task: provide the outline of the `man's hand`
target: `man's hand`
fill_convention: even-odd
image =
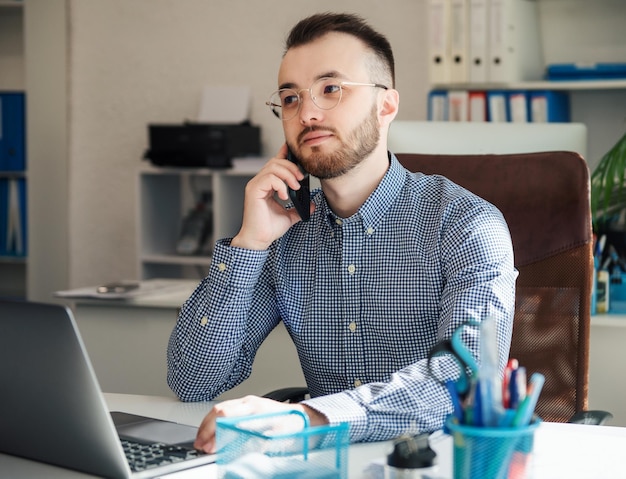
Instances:
[[[304,176],[297,165],[287,160],[287,147],[285,143],[279,151],[277,157],[268,161],[254,178],[249,181],[245,188],[244,211],[242,226],[239,232],[231,241],[231,246],[249,249],[260,250],[267,249],[272,242],[280,237],[294,224],[301,220],[295,208],[286,210],[274,198],[275,193],[283,200],[289,200],[287,185],[294,190],[301,188],[299,182]]]
[[[238,416],[297,410],[304,412],[308,415],[311,427],[329,423],[325,417],[318,412],[304,405],[284,403],[256,396],[247,396],[243,398],[220,402],[214,406],[204,419],[200,425],[194,445],[196,449],[209,453],[216,452],[215,436],[216,430],[216,421],[217,417]],[[289,421],[289,417],[284,420]]]

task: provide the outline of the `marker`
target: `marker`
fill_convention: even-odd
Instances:
[[[526,371],[525,367],[521,366],[516,370],[514,370],[511,377],[510,388],[510,396],[509,409],[517,409],[521,401],[525,398],[527,394],[526,377]]]
[[[460,424],[463,424],[464,418],[463,410],[461,404],[460,399],[457,392],[455,382],[451,380],[446,380],[445,385],[451,398],[452,403],[453,407],[453,414]]]
[[[531,420],[540,394],[545,381],[545,377],[543,374],[535,372],[531,376],[527,395],[521,402],[516,411],[513,421],[513,427],[527,426]]]

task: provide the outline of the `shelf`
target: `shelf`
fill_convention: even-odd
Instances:
[[[21,256],[0,256],[0,263],[3,264],[20,264],[25,265],[27,261],[27,257]]]
[[[570,81],[539,81],[519,82],[507,84],[487,83],[460,83],[436,84],[431,87],[435,90],[452,90],[456,89],[465,90],[565,90],[569,91],[588,90],[617,90],[626,89],[626,79],[618,80],[592,80]]]
[[[14,0],[13,1],[9,0],[0,0],[0,9],[6,8],[9,9],[22,9],[23,7],[23,2]]]
[[[247,183],[259,170],[267,159],[255,158],[242,158],[233,161],[233,167],[227,169],[155,167],[151,164],[142,164],[138,177],[138,236],[139,262],[138,277],[142,279],[155,278],[194,278],[203,277],[210,266],[212,258],[208,255],[187,256],[175,254],[182,223],[189,211],[197,202],[199,197],[205,193],[212,192],[212,221],[210,237],[207,244],[212,246],[216,239],[234,236],[241,226],[244,190]]]
[[[225,176],[245,176],[243,177],[253,176],[259,171],[268,160],[268,158],[254,157],[244,158],[235,158],[232,160],[233,164],[233,168],[209,168],[187,167],[165,167],[155,166],[150,163],[143,163],[140,170],[141,174],[166,175],[180,175],[209,176],[217,174]]]
[[[140,260],[144,263],[162,264],[185,265],[189,265],[193,266],[195,265],[210,266],[212,257],[208,256],[187,256],[172,254],[171,255],[165,254],[153,254],[149,255],[143,255]]]
[[[598,314],[591,316],[591,326],[620,327],[626,328],[626,314]]]
[[[19,171],[0,171],[0,178],[25,178],[26,176],[26,171],[21,170]]]

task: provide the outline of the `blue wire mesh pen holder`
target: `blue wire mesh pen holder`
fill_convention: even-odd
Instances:
[[[446,422],[444,430],[453,437],[453,479],[524,479],[531,478],[533,474],[533,452],[534,434],[541,420],[536,419],[528,425],[515,427],[480,427],[459,424],[453,417],[449,417]]]
[[[300,411],[285,411],[283,412],[237,417],[218,418],[216,431],[218,476],[221,479],[244,479],[269,478],[273,479],[302,478],[347,479],[347,469],[349,438],[349,425],[345,423],[331,426],[309,427],[308,416]]]

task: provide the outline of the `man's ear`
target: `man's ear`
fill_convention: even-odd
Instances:
[[[388,126],[394,119],[398,113],[399,105],[399,92],[394,89],[384,90],[383,98],[379,107],[379,120],[380,124]]]

